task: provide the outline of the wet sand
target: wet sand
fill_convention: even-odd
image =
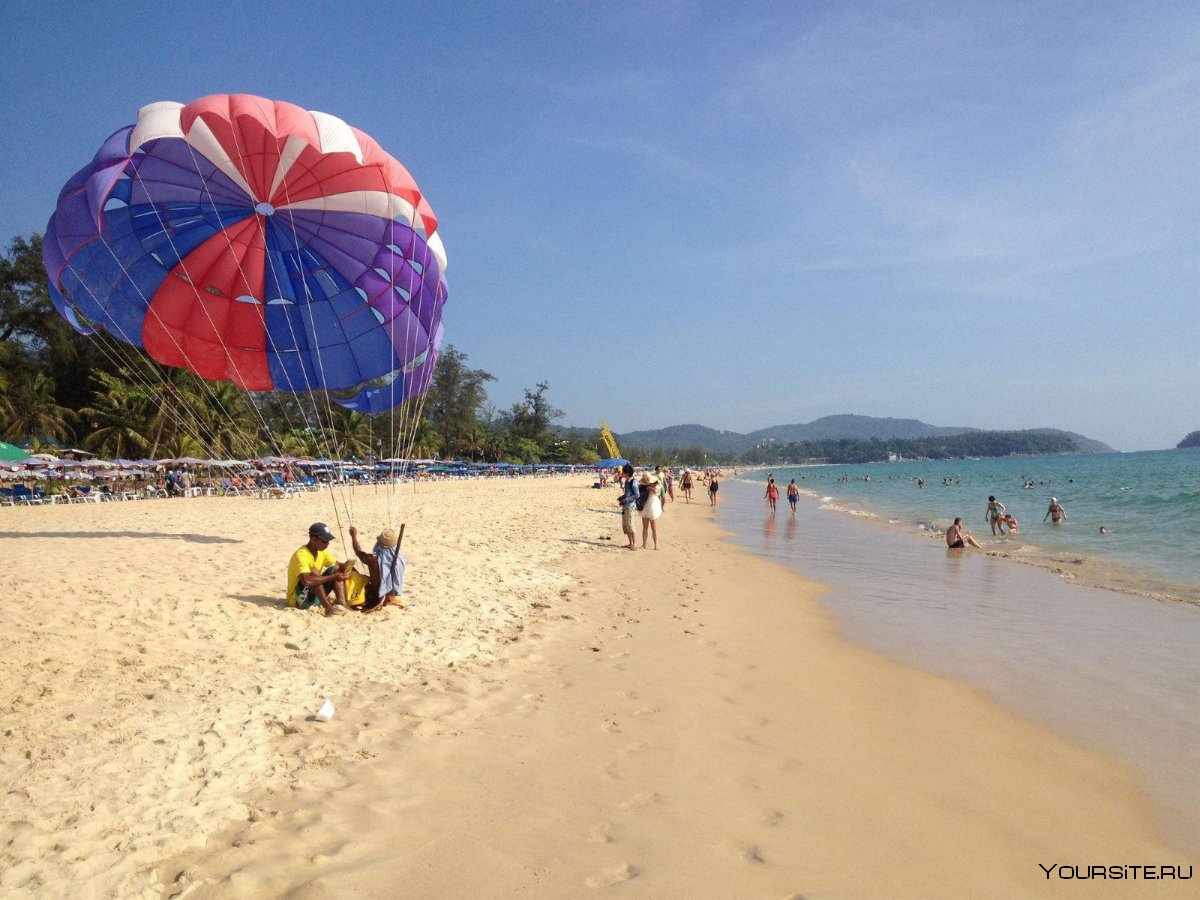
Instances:
[[[1200,610],[1195,605],[1096,588],[1067,572],[1056,573],[1017,564],[1000,551],[954,550],[913,531],[802,498],[797,518],[785,507],[772,519],[765,510],[758,484],[730,483],[721,518],[747,549],[824,582],[828,588],[822,600],[847,638],[904,663],[978,686],[1013,710],[1130,766],[1141,776],[1156,805],[1156,815],[1165,830],[1187,846],[1200,846],[1200,675]]]
[[[581,896],[613,890],[628,896],[1059,896],[1074,885],[1048,880],[1038,865],[1186,864],[1186,858],[1156,829],[1134,772],[1006,711],[968,687],[891,662],[842,640],[817,601],[820,587],[724,542],[706,505],[668,508],[661,551],[623,552],[611,495],[568,480],[434,485],[407,501],[410,607],[375,618],[325,618],[278,607],[282,564],[307,520],[328,517],[328,497],[285,502],[224,499],[0,512],[29,558],[70,558],[73,566],[20,589],[57,600],[4,635],[5,810],[0,886],[6,894],[89,893],[98,896]],[[1130,882],[1088,882],[1088,896],[1129,896]],[[1157,881],[1154,896],[1193,896],[1186,882]],[[326,695],[338,706],[331,723],[310,721]],[[229,579],[215,591],[210,568],[217,563]]]

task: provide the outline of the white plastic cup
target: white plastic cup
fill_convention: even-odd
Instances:
[[[327,722],[331,720],[335,712],[335,707],[329,699],[326,699],[315,715],[316,720],[320,722]]]

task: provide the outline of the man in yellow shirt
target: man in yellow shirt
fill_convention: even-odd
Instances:
[[[288,605],[304,609],[320,604],[327,617],[346,612],[346,600],[344,583],[349,576],[340,569],[334,555],[327,550],[334,536],[324,523],[318,522],[310,525],[308,542],[296,550],[289,561],[287,595]],[[331,590],[340,606],[335,606],[329,595]]]

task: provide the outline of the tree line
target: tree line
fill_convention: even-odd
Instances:
[[[906,459],[951,459],[971,457],[998,457],[1014,455],[1051,455],[1080,452],[1078,445],[1070,437],[1024,431],[976,431],[953,435],[905,439],[850,439],[805,441],[758,448],[743,455],[743,460],[748,463],[799,463],[813,458],[832,463],[863,463],[885,461],[893,454]]]
[[[338,405],[321,391],[310,395],[246,392],[229,383],[205,381],[185,370],[161,366],[137,349],[104,334],[80,335],[54,309],[42,260],[42,237],[37,234],[13,239],[0,262],[0,438],[29,447],[33,452],[55,446],[77,446],[106,458],[185,457],[249,458],[263,455],[334,456],[345,459],[376,460],[396,451],[417,458],[449,458],[489,462],[596,462],[600,457],[595,436],[553,428],[564,413],[550,403],[548,381],[524,391],[524,399],[499,412],[487,402],[486,384],[496,379],[488,372],[470,367],[467,355],[451,345],[441,351],[427,395],[406,401],[390,414],[367,416]]]

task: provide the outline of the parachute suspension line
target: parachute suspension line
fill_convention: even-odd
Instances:
[[[161,379],[162,385],[156,385],[134,360],[121,357],[115,341],[112,347],[107,346],[107,336],[97,332],[93,343],[118,370],[128,371],[133,381],[155,399],[153,394],[158,393],[158,404],[163,413],[173,416],[178,429],[197,441],[198,445],[203,447],[210,446],[199,431],[199,423],[185,419],[173,404],[167,402],[166,380],[164,375]],[[95,302],[99,305],[99,300],[80,276],[69,260],[68,267]],[[128,341],[128,337],[118,324],[117,330],[121,332],[123,340]]]
[[[197,419],[185,416],[169,400],[165,377],[161,386],[156,384],[143,373],[136,361],[122,355],[117,346],[121,341],[114,340],[112,347],[108,346],[108,338],[97,333],[93,344],[99,348],[106,358],[121,371],[128,372],[132,381],[147,394],[151,402],[156,402],[161,415],[173,422],[177,432],[184,433],[201,447],[214,446],[209,441],[215,438],[215,433],[209,428],[207,439],[202,431],[203,427]]]
[[[400,376],[392,378],[389,384],[389,436],[391,445],[389,453],[389,459],[405,459],[400,463],[402,476],[404,468],[408,465],[406,457],[400,455],[400,435],[402,430],[406,429],[410,404],[403,396],[400,401],[405,406],[400,411],[400,432],[396,429],[396,384],[399,380],[402,393],[404,388],[403,373],[403,361],[397,353],[396,360],[399,366]],[[387,505],[387,526],[397,524],[401,514],[400,509],[398,489],[394,469],[389,474]],[[391,246],[400,247],[395,238],[395,217],[391,217],[387,226],[390,231],[389,259],[389,306],[394,309],[396,289],[395,284],[396,253],[390,249]],[[387,191],[388,187],[381,171],[382,190]],[[411,324],[411,315],[406,322],[406,332]],[[406,333],[405,346],[409,346],[409,335]]]
[[[334,493],[340,494],[348,518],[352,518],[351,511],[346,499],[346,492],[336,471],[331,482],[331,497],[342,542],[345,546],[345,538],[342,534],[341,517],[337,509],[337,497]],[[323,388],[322,392],[329,429],[329,442],[338,452],[329,455],[332,459],[340,460],[342,455],[340,449],[342,445],[337,442],[334,418],[328,392]],[[307,301],[307,314],[311,331],[315,336],[316,332],[312,309],[313,296],[306,277],[301,277]],[[320,340],[316,344],[317,362],[323,385],[325,375]],[[289,214],[288,218],[298,256],[300,252],[300,243],[293,216]],[[281,180],[287,206],[291,206],[290,192],[286,178]],[[319,421],[320,417],[315,396],[309,391],[310,396],[313,400],[313,407]],[[232,129],[236,146],[237,142],[236,129]],[[238,145],[239,158],[243,153]],[[306,386],[308,381],[306,372]]]
[[[142,301],[146,306],[146,311],[154,315],[170,338],[176,349],[186,358],[186,355],[173,334],[162,322],[158,312],[154,310],[151,302],[130,275],[124,264],[113,250],[102,234],[97,234],[99,241],[105,248],[121,270],[127,282],[133,286]],[[204,378],[198,378],[199,382],[208,394],[210,399],[219,405],[220,401],[211,385]],[[129,337],[118,325],[118,330],[122,332],[123,339],[129,341]],[[164,392],[167,379],[165,375],[159,375],[164,385]],[[89,294],[99,303],[93,292],[88,288]],[[170,236],[163,225],[164,234],[166,233],[170,242]],[[73,273],[79,278],[79,273],[72,268]],[[193,283],[192,288],[198,295],[198,291]],[[159,215],[160,226],[162,226],[162,221]],[[79,283],[84,284],[81,278]]]
[[[323,455],[330,456],[327,442],[323,440],[325,429],[314,402],[314,414],[317,424],[314,430],[312,426],[313,420],[308,418],[302,402],[298,399],[297,404],[304,415],[306,423],[315,434],[318,452]],[[195,170],[203,185],[215,213],[219,216],[216,202],[200,169],[196,155],[191,145],[185,142]],[[277,282],[282,284],[284,279],[281,279],[271,255],[265,252],[266,242],[265,227],[260,219],[256,223],[264,241],[264,256]],[[313,385],[309,379],[307,367],[300,366],[305,382],[305,393],[311,395],[313,391]],[[234,260],[244,281],[252,291],[253,288],[235,252]],[[271,442],[278,456],[284,456],[277,438],[268,427]],[[298,346],[291,318],[285,316],[293,346]],[[295,428],[285,404],[280,403],[280,407],[283,412],[289,428]],[[237,137],[237,133],[235,129],[232,135],[240,159],[242,153]],[[265,336],[274,351],[278,352],[273,339],[264,327]],[[232,253],[233,243],[223,228],[222,233]],[[265,319],[265,295],[264,298],[263,296]]]
[[[172,252],[178,260],[184,274],[198,301],[197,305],[202,309],[206,318],[214,333],[221,341],[223,349],[225,346],[221,333],[204,303],[199,291],[196,281],[188,270],[184,257],[180,254],[169,229],[162,217],[157,206],[152,200],[149,204],[153,211],[162,231],[172,248]],[[172,342],[185,360],[189,357],[183,350],[168,327],[162,321],[155,310],[154,312],[155,318],[162,324],[164,332],[170,335]],[[257,406],[249,404],[264,431],[270,435],[273,446],[277,446],[266,422]],[[226,355],[239,384],[244,384],[245,381],[236,362],[233,357]],[[148,199],[152,196],[140,174],[140,166],[133,165],[132,169]],[[216,399],[215,390],[208,384],[206,379],[200,378],[201,382],[205,384],[208,389],[210,396]],[[230,415],[227,420],[236,429],[240,429]],[[153,307],[147,300],[147,311],[153,311]],[[139,289],[139,294],[143,293]],[[143,295],[143,300],[147,299]]]
[[[307,367],[301,363],[300,369],[304,377],[306,390],[312,404],[316,426],[313,430],[316,437],[317,450],[327,457],[336,459],[341,455],[329,452],[330,443],[326,436],[327,430],[330,434],[334,431],[332,414],[329,410],[328,419],[329,426],[326,430],[325,424],[321,419],[320,411],[317,405]],[[280,278],[280,273],[276,270],[275,263],[271,255],[265,251],[266,242],[265,227],[260,218],[257,224],[264,239],[264,256],[270,266],[277,283],[283,284],[284,280]],[[198,176],[205,187],[211,204],[216,212],[216,204],[198,163],[195,153],[188,143],[188,149]],[[334,491],[337,480],[335,472],[331,485],[331,497],[335,516],[338,526],[339,535],[343,534]],[[264,422],[264,429],[269,433],[272,444],[275,448],[278,455],[283,456],[282,451],[274,434]],[[311,309],[312,295],[308,288],[307,279],[302,278],[310,309],[308,314],[310,325],[313,324]],[[236,127],[231,131],[239,159],[244,156],[238,137]],[[298,346],[294,329],[290,317],[285,316],[294,346]],[[249,288],[253,289],[235,253],[235,259],[239,272]],[[292,225],[293,237],[298,253],[300,245],[293,221]],[[273,341],[263,327],[267,340],[271,342],[272,349],[276,349]],[[232,250],[232,242],[222,228],[222,230]],[[298,404],[303,413],[303,403],[298,400]],[[264,318],[265,316],[265,303],[266,299],[265,295],[262,299],[264,303]],[[320,347],[318,343],[318,363],[320,358]],[[344,545],[345,540],[343,535],[342,539]],[[290,427],[290,417],[288,417]],[[311,429],[311,419],[309,423]]]
[[[220,213],[208,182],[201,170],[194,149],[185,141],[184,143],[192,160],[194,168],[202,186],[202,194],[207,195],[214,214],[220,222]],[[252,295],[254,289],[230,238],[227,231],[223,228],[219,231],[224,238],[240,275]],[[281,445],[259,409],[256,400],[249,400],[254,406],[271,446],[279,457],[284,456]],[[286,404],[280,403],[279,407],[290,430],[294,430],[294,424]],[[265,228],[259,220],[258,226],[264,240],[264,249],[266,244]],[[274,342],[264,328],[266,338],[274,350]],[[218,335],[222,342],[222,348],[227,349],[222,336]],[[265,298],[261,298],[264,304],[264,320],[265,318]],[[257,448],[250,455],[257,455]],[[275,270],[273,262],[271,264],[273,274]],[[264,256],[269,259],[268,255],[264,252]],[[288,324],[291,330],[290,318]]]

